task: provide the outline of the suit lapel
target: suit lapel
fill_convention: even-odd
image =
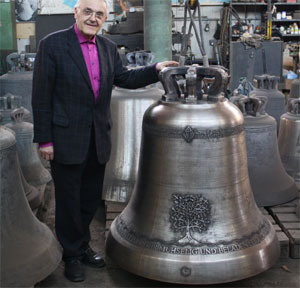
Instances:
[[[92,92],[93,92],[91,83],[90,81],[88,72],[84,58],[80,45],[80,44],[76,35],[73,26],[70,30],[69,36],[68,47],[68,52],[71,56],[73,60],[76,64],[81,72],[83,77],[87,83]]]
[[[99,59],[100,69],[100,88],[99,95],[96,101],[96,103],[103,101],[103,97],[104,93],[101,93],[104,91],[105,87],[104,88],[105,82],[105,75],[107,75],[107,71],[108,67],[105,64],[107,60],[106,58],[107,56],[104,49],[103,48],[100,37],[96,37],[96,41],[97,45]]]

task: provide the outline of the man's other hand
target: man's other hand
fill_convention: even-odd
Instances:
[[[49,146],[47,147],[40,147],[39,150],[41,157],[46,160],[53,160],[54,156],[54,150],[53,146]]]
[[[162,62],[158,62],[156,65],[156,70],[159,72],[166,67],[176,67],[180,64],[178,62],[174,61],[164,61]]]

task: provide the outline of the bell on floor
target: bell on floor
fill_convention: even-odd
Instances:
[[[144,115],[141,148],[137,181],[131,198],[125,209],[112,223],[106,244],[107,255],[124,269],[141,276],[160,281],[184,284],[211,284],[237,281],[260,273],[271,267],[279,258],[279,245],[274,229],[268,220],[262,215],[255,202],[250,186],[248,172],[243,115],[236,106],[223,97],[228,81],[228,74],[220,67],[187,67],[167,68],[161,72],[160,77],[166,93],[161,100],[149,107]],[[215,82],[209,85],[207,94],[202,92],[203,79],[209,77],[214,78]],[[186,82],[179,86],[177,80]]]

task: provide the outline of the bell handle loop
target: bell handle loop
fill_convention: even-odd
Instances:
[[[23,122],[24,114],[24,108],[21,107],[21,108],[14,109],[11,113],[11,119],[17,123],[22,122]]]
[[[126,54],[126,57],[129,65],[134,66],[136,64],[135,61],[135,52],[130,52]]]
[[[8,99],[7,94],[4,96],[0,97],[0,109],[3,110],[7,110],[8,108],[8,101],[7,101]]]
[[[260,108],[261,102],[258,97],[248,97],[244,98],[241,98],[239,101],[239,106],[244,116],[248,115],[257,116],[257,112],[258,113]],[[252,104],[252,106],[249,106],[253,109],[251,110],[247,110],[246,105],[248,104]]]
[[[288,111],[294,114],[299,114],[300,112],[300,99],[296,99],[298,98],[294,99],[290,99],[288,105]]]
[[[159,74],[159,79],[162,83],[163,87],[164,87],[166,100],[171,101],[176,101],[180,96],[180,90],[175,78],[176,75],[180,75],[184,76],[187,72],[189,68],[189,67],[185,66],[183,67],[175,67],[177,68],[171,67],[167,67],[162,70]]]
[[[136,51],[135,54],[135,62],[137,65],[138,66],[149,66],[152,62],[154,58],[154,54],[150,51],[142,50],[144,51]]]
[[[208,91],[208,99],[211,100],[216,98],[221,92],[225,92],[226,86],[227,88],[229,78],[226,72],[223,67],[219,66],[212,66],[208,67],[195,67],[197,75],[197,80],[201,80],[205,77],[209,76],[215,78],[215,80],[209,88]],[[182,67],[167,67],[162,70],[159,74],[159,78],[166,92],[165,96],[167,100],[174,101],[180,97],[180,90],[175,78],[176,75],[180,75],[185,76],[188,70],[191,66],[184,66]]]
[[[220,93],[225,92],[227,86],[229,81],[229,77],[227,73],[223,67],[221,66],[211,66],[209,67],[197,67],[197,77],[203,78],[208,76],[216,78],[215,79],[215,80],[209,88],[208,90],[208,99],[210,98],[209,97],[214,98],[220,94]]]
[[[276,89],[277,84],[280,80],[280,77],[279,76],[271,75],[273,76],[269,76],[270,85],[270,89]]]
[[[260,110],[261,106],[261,102],[259,98],[260,97],[252,97],[250,98],[249,96],[250,101],[249,102],[253,104],[253,115],[256,116]]]
[[[229,99],[231,103],[237,106],[242,112],[244,114],[245,111],[242,109],[244,109],[242,104],[241,106],[240,103],[241,99],[247,99],[248,97],[244,95],[240,94],[240,95],[230,97],[230,99]]]
[[[257,81],[258,89],[266,89],[268,90],[270,86],[270,76],[267,74],[264,74],[260,75],[255,75],[254,77]]]
[[[264,82],[266,79],[266,75],[256,75],[255,74],[254,79],[257,80],[257,88],[260,89],[264,89]]]
[[[247,114],[246,109],[246,103],[248,103],[250,98],[248,97],[244,98],[241,98],[237,100],[238,106],[244,116],[248,115]]]
[[[257,98],[259,100],[258,107],[258,112],[262,115],[264,115],[266,112],[266,107],[268,102],[268,98],[265,96],[260,95],[262,96],[257,95],[259,96],[251,97],[252,98]]]

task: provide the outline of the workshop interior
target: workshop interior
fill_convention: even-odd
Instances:
[[[93,241],[95,248],[102,251],[107,263],[103,270],[87,270],[91,280],[74,285],[63,277],[62,250],[55,234],[55,191],[49,162],[39,156],[39,145],[33,142],[34,128],[32,102],[32,90],[35,61],[40,41],[51,33],[71,27],[75,23],[74,14],[75,0],[0,0],[0,138],[1,246],[0,287],[163,287],[197,285],[215,287],[252,287],[297,287],[300,283],[300,54],[300,0],[106,0],[108,12],[106,21],[98,34],[116,45],[123,66],[130,70],[140,69],[163,61],[176,61],[179,65],[158,71],[158,82],[138,89],[127,89],[113,85],[110,102],[112,152],[106,166],[102,193],[98,197],[106,203],[101,220],[93,219]]]

